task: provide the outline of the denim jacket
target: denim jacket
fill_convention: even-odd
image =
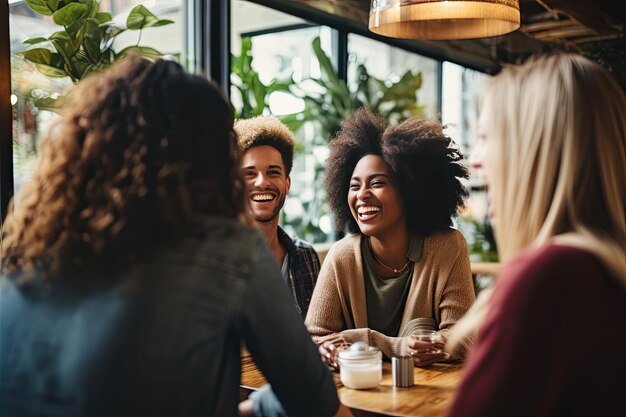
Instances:
[[[293,300],[281,279],[278,267],[259,233],[235,222],[215,217],[208,220],[203,231],[155,254],[132,273],[109,280],[111,284],[86,291],[73,288],[59,279],[51,286],[38,275],[18,288],[15,277],[1,277],[0,290],[0,416],[237,416],[240,373],[240,343],[244,342],[258,366],[272,385],[272,390],[263,390],[268,395],[276,395],[282,404],[276,410],[255,406],[269,415],[316,416],[333,415],[339,404],[331,375],[323,364],[294,306]]]

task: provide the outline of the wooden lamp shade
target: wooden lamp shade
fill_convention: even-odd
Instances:
[[[486,37],[501,35],[518,29],[520,25],[519,0],[372,0],[370,9],[369,28],[372,32],[385,36],[399,38],[424,39],[464,39]]]

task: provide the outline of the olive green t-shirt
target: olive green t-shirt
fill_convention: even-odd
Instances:
[[[374,273],[374,265],[377,261],[373,258],[367,237],[361,240],[361,251],[363,262],[367,315],[369,328],[391,337],[397,337],[410,287],[415,263],[419,261],[422,255],[424,239],[419,236],[411,236],[407,256],[410,261],[408,268],[398,277],[382,279]]]

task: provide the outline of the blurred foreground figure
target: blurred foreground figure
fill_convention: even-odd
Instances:
[[[507,68],[490,82],[486,90],[479,120],[479,145],[474,160],[484,168],[488,183],[498,247],[505,266],[488,297],[482,297],[453,331],[450,343],[454,343],[478,326],[478,337],[471,350],[462,383],[448,416],[622,416],[626,407],[624,388],[626,364],[626,101],[620,88],[603,68],[579,56],[564,54],[537,59],[519,67]]]
[[[238,414],[240,367],[240,340],[244,341],[282,404],[282,409],[269,388],[261,391],[251,405],[258,416],[285,412],[294,416],[332,416],[339,406],[333,381],[305,329],[261,234],[239,222],[245,210],[231,107],[218,88],[202,77],[186,74],[180,65],[166,61],[150,62],[133,57],[107,71],[84,81],[73,94],[73,100],[42,145],[40,162],[33,179],[4,225],[0,303],[0,416],[230,416]]]

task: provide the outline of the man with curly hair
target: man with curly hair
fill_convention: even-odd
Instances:
[[[242,153],[241,168],[247,190],[246,198],[252,219],[265,236],[268,244],[281,269],[283,277],[293,297],[298,311],[304,320],[306,316],[320,267],[319,257],[311,245],[297,238],[292,238],[278,225],[280,213],[291,185],[290,173],[292,168],[295,139],[289,128],[276,118],[265,116],[260,116],[238,121],[235,125]]]

